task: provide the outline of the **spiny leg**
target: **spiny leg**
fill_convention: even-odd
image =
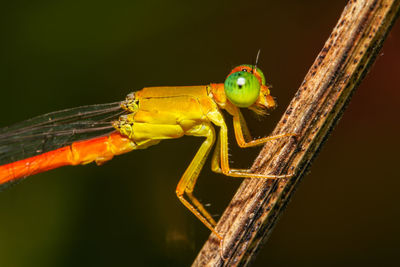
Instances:
[[[239,108],[234,107],[232,111],[233,111],[233,119],[234,131],[236,140],[240,139],[246,141],[244,142],[252,141],[253,139],[246,122]]]
[[[219,126],[220,126],[220,134],[217,143],[217,145],[212,158],[212,170],[218,173],[222,173],[228,176],[234,177],[253,178],[272,179],[287,178],[292,176],[290,175],[267,175],[251,173],[249,169],[236,169],[230,168],[229,164],[228,145],[227,128],[226,123],[222,120],[218,120],[220,121],[213,122]],[[270,140],[285,137],[283,136],[274,136],[270,137],[265,137],[266,141]],[[254,146],[253,144],[249,146]]]
[[[214,129],[211,125],[207,124],[203,124],[193,131],[188,134],[196,136],[203,136],[207,138],[202,144],[198,151],[178,183],[176,190],[176,193],[179,199],[197,218],[217,236],[222,241],[222,237],[214,228],[216,223],[209,213],[204,207],[196,198],[193,194],[193,191],[199,174],[210,151],[215,140],[215,134]],[[189,201],[184,198],[184,192],[188,197]]]
[[[296,136],[296,134],[292,133],[288,133],[271,136],[269,136],[257,139],[252,140],[250,133],[248,129],[247,124],[243,116],[238,108],[235,108],[231,111],[233,111],[233,123],[236,141],[241,148],[253,147],[254,146],[261,145],[269,141],[285,137]]]

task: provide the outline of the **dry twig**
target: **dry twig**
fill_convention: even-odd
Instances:
[[[300,180],[316,155],[323,142],[339,119],[353,93],[371,66],[382,45],[385,38],[399,13],[400,0],[350,0],[344,10],[338,22],[305,78],[301,86],[272,134],[289,133],[298,133],[298,138],[280,139],[266,144],[253,165],[253,170],[258,173],[271,174],[281,174],[295,172],[295,176],[289,179],[272,181],[253,179],[248,179],[243,182],[230,204],[225,211],[217,226],[217,231],[224,234],[223,254],[226,259],[222,261],[219,240],[212,234],[198,255],[193,266],[243,266],[249,263],[262,243],[270,234],[275,223],[287,204]]]

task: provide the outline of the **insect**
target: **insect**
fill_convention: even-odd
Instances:
[[[139,149],[144,149],[166,139],[178,138],[186,135],[206,138],[177,184],[176,193],[180,201],[207,227],[222,241],[222,235],[215,230],[216,222],[205,208],[193,194],[198,176],[216,140],[216,146],[212,158],[211,168],[215,172],[234,177],[271,179],[287,177],[289,175],[265,175],[251,173],[249,169],[235,169],[230,167],[228,159],[228,129],[222,111],[223,109],[232,116],[236,142],[243,148],[260,145],[270,140],[294,135],[289,133],[252,140],[240,108],[248,108],[260,115],[265,115],[266,111],[275,108],[276,104],[265,81],[265,77],[260,69],[252,65],[241,65],[231,70],[224,83],[199,86],[164,87],[149,87],[129,94],[123,102],[79,107],[50,113],[7,127],[0,128],[0,187],[31,175],[67,165],[81,165],[95,162],[99,165],[118,155]],[[220,127],[217,137],[214,126]]]

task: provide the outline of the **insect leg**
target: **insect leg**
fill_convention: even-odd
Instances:
[[[216,172],[221,172],[226,175],[232,177],[253,178],[271,179],[286,178],[293,176],[291,175],[268,175],[251,173],[249,169],[236,169],[230,168],[229,163],[228,146],[227,127],[225,121],[221,120],[213,121],[216,125],[220,126],[220,135],[218,141],[220,147],[217,147],[215,152],[212,159],[212,170]]]
[[[242,148],[252,147],[254,146],[261,145],[269,141],[285,137],[296,136],[296,134],[292,133],[287,133],[278,135],[270,136],[265,137],[253,140],[252,139],[245,120],[243,116],[238,108],[234,108],[233,112],[233,123],[235,135],[238,145]]]
[[[197,136],[203,136],[207,138],[202,144],[198,151],[178,183],[176,190],[176,193],[179,199],[196,217],[220,239],[222,240],[222,236],[214,229],[216,223],[209,213],[193,194],[193,191],[199,174],[210,151],[215,140],[215,133],[214,129],[211,125],[207,124],[201,124],[192,131],[187,134]],[[184,199],[184,194],[187,194],[188,200]]]

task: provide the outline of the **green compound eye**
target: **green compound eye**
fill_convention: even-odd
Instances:
[[[248,107],[255,103],[255,102],[259,96],[260,90],[260,83],[258,79],[252,74],[248,72],[243,71],[239,71],[231,74],[227,77],[225,81],[224,86],[225,93],[228,99],[235,105],[242,108]]]

